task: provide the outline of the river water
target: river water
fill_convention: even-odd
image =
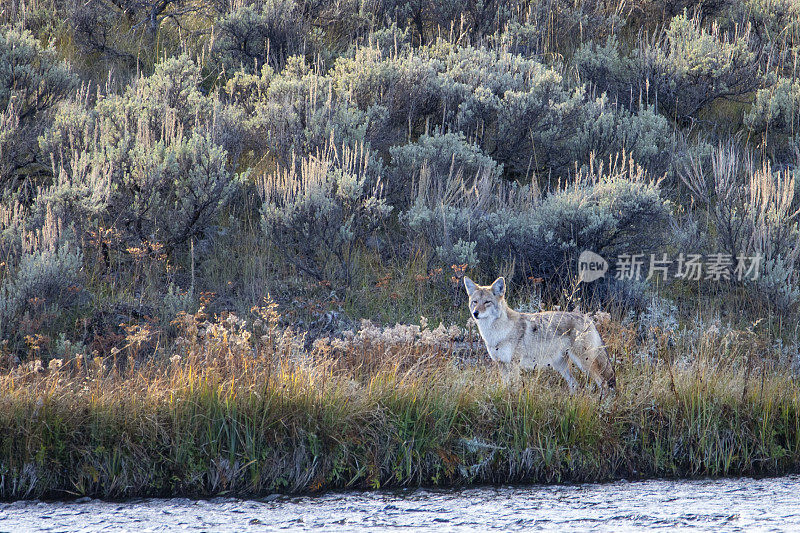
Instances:
[[[476,530],[516,530],[631,531],[652,527],[665,530],[734,531],[780,531],[800,529],[800,475],[772,479],[666,480],[549,486],[514,486],[470,488],[459,490],[423,490],[333,493],[311,497],[291,497],[274,495],[260,500],[243,500],[224,498],[197,501],[186,499],[146,499],[123,502],[107,502],[87,499],[69,502],[45,502],[31,501],[0,504],[0,531],[161,531],[194,530],[229,532],[235,531],[314,530],[334,531],[411,529],[445,531]]]

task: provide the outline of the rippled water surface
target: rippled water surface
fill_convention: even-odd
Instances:
[[[275,495],[261,500],[218,499],[199,501],[184,499],[146,499],[120,503],[94,500],[70,502],[19,502],[0,505],[0,531],[170,531],[183,529],[211,531],[320,530],[333,531],[393,529],[399,527],[443,531],[489,529],[507,530],[536,529],[551,530],[556,529],[610,531],[638,530],[643,528],[688,529],[711,531],[800,530],[800,476],[788,477],[756,480],[744,478],[719,480],[622,482],[580,485],[473,488],[456,491],[422,490],[336,493],[313,497],[287,497]]]

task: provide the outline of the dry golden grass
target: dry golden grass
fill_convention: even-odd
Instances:
[[[617,366],[619,388],[616,397],[602,399],[587,387],[571,396],[557,375],[528,375],[520,387],[505,388],[479,348],[451,331],[405,326],[382,329],[367,325],[351,337],[319,341],[308,351],[298,334],[278,327],[274,309],[265,305],[254,325],[233,317],[208,322],[201,314],[183,316],[173,358],[125,364],[106,359],[51,361],[47,368],[36,362],[4,370],[0,378],[0,496],[4,499],[87,495],[113,498],[152,495],[257,495],[274,491],[305,492],[337,488],[480,483],[585,481],[656,476],[770,475],[794,471],[800,459],[800,409],[797,386],[788,375],[753,363],[747,351],[762,349],[756,338],[730,343],[729,332],[705,331],[684,356],[656,340],[657,354],[649,363],[635,352],[631,329],[609,321],[601,325]],[[726,343],[737,347],[732,361],[720,361],[719,352]]]

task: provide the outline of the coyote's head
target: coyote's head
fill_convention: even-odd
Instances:
[[[466,291],[469,297],[469,308],[472,315],[475,319],[495,318],[499,317],[501,305],[504,303],[505,281],[503,277],[499,277],[489,286],[478,286],[469,278],[465,276],[464,281]]]

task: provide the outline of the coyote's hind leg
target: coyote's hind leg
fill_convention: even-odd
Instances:
[[[576,391],[578,385],[577,381],[573,377],[569,368],[569,357],[563,357],[552,362],[552,367],[562,375],[566,381],[572,394]]]

